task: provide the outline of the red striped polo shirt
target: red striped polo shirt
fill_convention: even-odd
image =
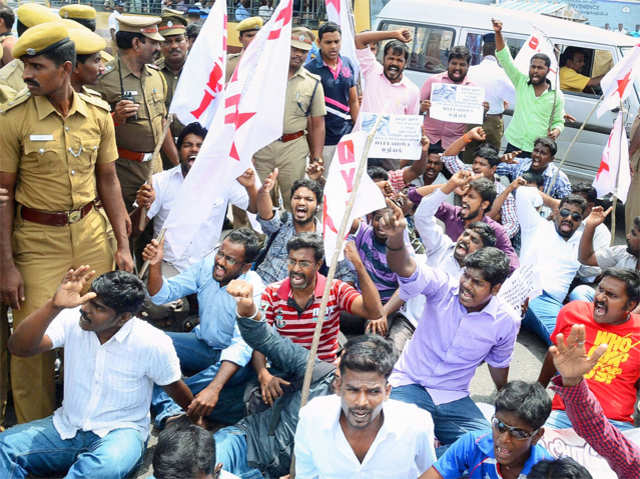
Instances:
[[[317,319],[326,282],[326,277],[318,273],[316,280],[316,286],[311,303],[304,311],[300,312],[296,309],[288,278],[267,286],[262,296],[262,311],[269,324],[275,327],[281,336],[290,338],[293,342],[310,349]],[[334,279],[332,285],[318,348],[318,358],[324,361],[333,362],[337,359],[338,343],[338,336],[340,324],[340,313],[344,311],[350,313],[353,302],[360,294],[355,288],[340,280]]]

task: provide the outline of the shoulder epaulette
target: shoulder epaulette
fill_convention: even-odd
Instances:
[[[78,94],[84,101],[98,107],[103,109],[109,112],[111,111],[110,105],[104,100],[100,97],[98,93],[89,89],[85,89],[89,91],[79,92]]]
[[[31,96],[31,92],[27,89],[29,88],[25,88],[19,92],[12,100],[2,105],[0,109],[0,113],[3,113],[27,101]]]

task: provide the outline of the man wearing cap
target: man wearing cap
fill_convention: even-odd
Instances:
[[[324,117],[326,113],[324,91],[319,77],[311,73],[303,67],[308,52],[311,48],[313,37],[311,31],[303,27],[297,27],[292,30],[290,61],[285,99],[283,136],[255,153],[253,161],[261,181],[265,180],[275,168],[279,168],[278,185],[283,201],[285,209],[290,210],[291,187],[295,181],[304,177],[305,173],[307,156],[311,156],[311,161],[319,161],[322,157],[325,135]]]
[[[60,8],[59,12],[60,18],[72,20],[78,23],[93,32],[96,32],[96,16],[97,18],[96,10],[92,7],[88,5],[74,4],[66,5]],[[113,60],[113,56],[103,50],[100,53],[101,59],[106,63]],[[78,46],[76,42],[76,49]]]
[[[162,15],[162,20],[158,28],[160,33],[165,40],[161,45],[161,49],[163,57],[156,62],[167,84],[168,89],[165,104],[168,112],[183,67],[185,63],[188,50],[188,44],[185,35],[187,21],[182,15],[174,13],[174,10],[165,10]],[[174,119],[171,126],[171,133],[173,137],[179,136],[184,126],[179,120]],[[164,169],[169,169],[173,167],[168,157],[163,154],[163,165]]]
[[[160,139],[166,114],[165,100],[168,93],[167,83],[153,62],[160,49],[160,42],[165,41],[158,31],[159,17],[132,15],[123,15],[118,18],[119,28],[116,37],[119,53],[113,61],[106,65],[105,72],[99,79],[95,88],[112,107],[118,148],[118,158],[116,168],[121,185],[123,197],[127,211],[131,211],[137,190],[149,177],[151,171],[158,172],[162,170],[160,160],[152,166],[150,162],[156,143]],[[163,149],[173,165],[178,165],[178,154],[171,135],[167,135],[163,144]]]
[[[88,263],[99,274],[113,269],[114,252],[107,239],[105,218],[94,207],[98,198],[104,207],[117,239],[116,264],[121,269],[132,270],[133,264],[129,251],[125,211],[114,166],[116,155],[114,131],[108,105],[99,98],[74,91],[69,80],[75,59],[75,48],[66,27],[60,21],[33,26],[21,35],[13,50],[14,56],[24,62],[24,79],[28,88],[0,110],[0,152],[0,187],[9,190],[11,200],[0,208],[0,293],[1,301],[12,308],[14,325],[19,325],[21,321],[53,295],[60,280],[69,269]],[[12,385],[16,414],[20,423],[51,415],[55,403],[53,373],[53,353],[27,358],[12,357],[11,368]]]
[[[486,136],[486,141],[499,150],[504,130],[503,117],[505,102],[513,109],[515,102],[515,90],[511,82],[495,57],[496,46],[494,33],[482,35],[483,45],[482,53],[483,57],[481,63],[469,67],[468,76],[469,80],[475,84],[484,88],[485,94],[485,99],[489,104],[489,108],[485,115],[483,126]],[[474,141],[465,148],[464,157],[465,163],[472,163],[479,143]]]
[[[257,16],[244,19],[237,25],[237,29],[239,36],[239,40],[242,46],[242,50],[237,53],[228,54],[227,59],[226,76],[225,81],[228,83],[237,66],[243,53],[254,38],[259,30],[263,27],[264,21],[262,18]]]
[[[48,8],[42,5],[33,3],[30,3],[19,6],[16,10],[17,20],[17,31],[19,38],[28,28],[42,23],[58,21],[60,18]],[[8,86],[17,92],[23,90],[26,86],[23,80],[23,74],[24,66],[22,62],[16,58],[0,69],[0,85],[4,85]]]
[[[11,31],[15,20],[15,15],[12,9],[6,5],[0,5],[0,46],[3,50],[0,54],[0,68],[14,60],[11,52],[16,40]]]
[[[86,87],[85,85],[94,85],[97,81],[98,77],[104,72],[104,65],[102,61],[101,54],[106,45],[106,40],[82,25],[70,20],[66,24],[70,38],[73,42],[76,49],[76,64],[71,73],[71,84],[74,90],[78,92],[95,95],[101,97],[99,93]]]

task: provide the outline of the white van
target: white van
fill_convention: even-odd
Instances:
[[[411,51],[406,73],[420,88],[428,76],[446,70],[448,54],[452,46],[465,45],[471,50],[473,65],[481,61],[482,35],[492,32],[491,17],[503,21],[503,35],[514,57],[532,31],[532,25],[537,25],[561,51],[570,46],[580,47],[587,52],[587,70],[592,77],[605,73],[638,43],[637,39],[615,32],[551,17],[479,4],[441,0],[391,0],[381,11],[376,20],[376,30],[389,30],[406,27],[412,30],[413,41],[408,45]],[[600,118],[593,114],[568,156],[563,169],[570,176],[585,179],[592,179],[597,171],[603,148],[606,143],[615,118],[615,113],[609,112]],[[580,126],[589,114],[602,92],[595,90],[593,94],[585,93],[564,92],[565,110],[576,118],[578,122],[565,124],[565,129],[559,139],[557,161],[563,158],[569,144]],[[633,92],[625,102],[625,108],[629,113],[627,117],[627,129],[631,124],[640,105],[640,84],[636,81]],[[508,109],[505,113],[505,127],[511,116]]]

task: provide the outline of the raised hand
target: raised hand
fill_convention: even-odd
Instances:
[[[344,248],[344,254],[347,259],[353,264],[361,262],[361,258],[358,251],[354,241],[346,241]]]
[[[588,357],[585,350],[585,326],[574,324],[566,341],[562,332],[556,336],[557,345],[549,348],[556,369],[562,377],[564,386],[576,386],[582,379],[584,374],[592,370],[602,355],[606,352],[608,345],[604,344],[599,345],[595,351]]]
[[[523,177],[518,177],[507,187],[511,190],[509,191],[515,191],[518,187],[522,186],[526,186],[527,182],[526,181]]]
[[[142,253],[142,257],[144,261],[148,261],[152,266],[161,262],[163,257],[163,253],[164,239],[160,242],[156,239],[152,239],[145,247]]]
[[[233,279],[227,286],[227,293],[235,299],[237,303],[237,312],[240,317],[250,317],[254,315],[256,311],[256,306],[253,300],[253,286],[247,280]]]
[[[485,141],[486,139],[486,133],[484,130],[481,126],[478,126],[473,128],[466,133],[467,136],[473,140],[478,141]]]
[[[255,185],[255,172],[253,168],[248,168],[243,174],[236,178],[236,179],[240,184],[246,188],[248,188],[254,185]]]
[[[605,210],[600,206],[594,206],[591,212],[585,220],[587,226],[595,228],[604,222],[606,218],[612,211],[612,206]]]
[[[324,172],[324,164],[323,159],[319,158],[310,162],[306,169],[306,173],[310,180],[318,181],[321,177]]]
[[[386,211],[380,222],[380,226],[385,233],[388,239],[395,236],[400,236],[401,238],[407,225],[407,221],[400,207],[396,205],[393,201],[388,198],[385,198],[387,205],[392,211]]]
[[[493,18],[491,19],[492,23],[493,29],[495,33],[500,33],[502,29],[503,25],[502,21]]]
[[[509,164],[516,164],[519,162],[515,159],[521,152],[521,150],[518,150],[507,153],[505,153],[500,159],[501,162]]]
[[[95,273],[88,265],[83,265],[76,269],[70,269],[65,275],[61,283],[57,289],[52,300],[55,307],[60,308],[73,308],[83,304],[96,297],[96,293],[91,292],[81,295],[81,293],[85,288],[88,281]]]
[[[422,133],[421,140],[422,152],[427,152],[429,148],[430,144],[430,142],[426,132],[426,128],[423,125],[421,128]]]
[[[278,173],[278,168],[275,168],[272,173],[267,176],[262,184],[261,188],[259,189],[259,193],[263,193],[268,194],[272,191],[276,184]]]
[[[411,31],[407,28],[402,28],[394,31],[394,38],[405,43],[409,43],[412,39]]]

